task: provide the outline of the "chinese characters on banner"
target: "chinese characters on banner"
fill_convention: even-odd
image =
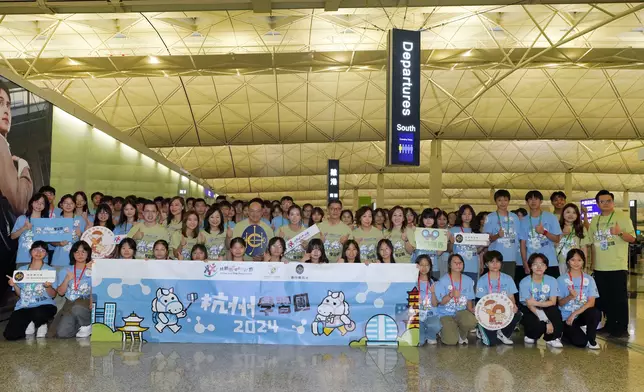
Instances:
[[[339,184],[340,179],[339,174],[339,160],[333,159],[328,159],[328,201],[333,200],[339,199],[339,193],[340,189]]]

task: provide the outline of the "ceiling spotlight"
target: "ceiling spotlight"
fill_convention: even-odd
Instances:
[[[81,64],[80,63],[70,58],[68,60],[69,65],[73,66],[77,66]]]
[[[119,39],[123,39],[128,37],[127,36],[121,32],[116,33],[113,37],[113,38]]]
[[[204,36],[198,31],[193,32],[190,36],[190,37],[196,38],[200,38]]]
[[[463,53],[462,56],[467,57],[473,56],[472,55],[472,49],[469,49],[469,50]]]
[[[148,63],[151,64],[159,64],[160,62],[160,60],[155,56],[149,56],[148,59]]]

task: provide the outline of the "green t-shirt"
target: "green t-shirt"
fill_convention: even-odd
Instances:
[[[255,257],[263,257],[264,254],[268,246],[269,241],[274,235],[273,231],[269,225],[261,221],[256,225],[251,225],[247,219],[245,219],[237,224],[233,230],[232,238],[240,237],[244,239],[247,245],[244,258],[246,260],[251,260]]]
[[[571,249],[578,248],[580,249],[588,245],[592,245],[592,241],[585,227],[583,230],[584,238],[579,238],[573,229],[570,234],[562,234],[560,242],[556,244],[555,251],[557,255],[558,261],[561,264],[565,264],[566,260],[567,254]]]
[[[616,210],[612,216],[603,216],[599,215],[594,217],[590,224],[589,233],[589,240],[593,242],[594,248],[594,269],[600,271],[607,271],[628,270],[628,242],[624,240],[619,236],[610,234],[610,228],[615,226],[615,224],[619,224],[622,232],[634,235],[634,230],[631,218]]]
[[[327,221],[324,221],[317,225],[324,239],[324,245],[326,254],[329,261],[334,262],[338,260],[342,253],[343,244],[340,241],[342,237],[346,237],[348,239],[351,235],[351,228],[342,222],[341,221],[334,225]]]
[[[181,250],[182,260],[191,260],[191,253],[193,246],[199,243],[202,243],[201,239],[204,237],[198,236],[194,238],[188,237],[183,237],[181,231],[174,231],[171,236],[171,240],[169,245],[171,257],[174,258],[174,250],[179,249],[182,239],[185,238],[186,242],[185,246]]]
[[[402,230],[392,230],[390,233],[388,230],[384,230],[385,238],[387,238],[391,241],[394,248],[393,256],[396,263],[411,263],[411,253],[408,253],[405,247],[405,243],[402,238]],[[415,249],[415,229],[411,228],[407,228],[405,230],[408,240]]]
[[[361,260],[369,260],[373,261],[377,260],[377,245],[380,240],[384,238],[384,235],[382,231],[373,227],[368,231],[365,231],[360,227],[353,231],[353,237],[360,246],[360,256]]]
[[[200,232],[205,240],[204,244],[208,252],[208,260],[215,260],[221,257],[226,257],[227,250],[226,243],[226,232],[216,233],[212,232],[208,234],[205,230]]]
[[[154,258],[153,248],[156,241],[161,240],[169,241],[169,234],[167,228],[158,224],[148,227],[142,222],[137,222],[128,233],[127,236],[131,238],[140,230],[143,234],[143,238],[139,240],[136,240],[137,245],[136,254],[136,259]]]
[[[300,262],[305,254],[305,250],[300,243],[296,245],[292,251],[285,253],[284,258],[291,262]],[[287,242],[294,237],[300,233],[306,229],[300,226],[299,230],[295,231],[292,230],[288,224],[279,228],[278,236],[282,238]]]
[[[167,225],[167,229],[171,236],[174,232],[178,231],[181,231],[182,227],[182,222],[177,222],[171,221],[171,223]]]

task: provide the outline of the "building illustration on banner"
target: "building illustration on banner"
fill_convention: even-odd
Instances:
[[[105,302],[103,308],[97,308],[96,302],[93,300],[92,307],[92,316],[91,320],[92,324],[97,323],[103,323],[113,331],[115,330],[116,310],[116,303],[112,302]]]
[[[122,340],[125,341],[129,340],[134,341],[143,341],[143,332],[147,331],[149,328],[140,326],[144,319],[132,312],[128,317],[122,318],[125,323],[122,327],[118,327],[117,330],[122,332]]]

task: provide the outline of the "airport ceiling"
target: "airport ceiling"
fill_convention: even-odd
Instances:
[[[590,5],[575,1],[543,1],[461,0],[457,2],[442,0],[392,1],[198,1],[0,1],[0,62],[29,81],[59,93],[210,184],[215,191],[239,197],[292,195],[299,201],[325,202],[327,158],[340,158],[342,196],[351,204],[353,189],[375,198],[378,173],[384,173],[386,204],[428,204],[430,142],[442,139],[443,196],[451,202],[488,203],[490,188],[510,187],[519,197],[528,189],[564,189],[564,173],[572,171],[575,199],[605,188],[617,191],[644,192],[644,163],[637,159],[644,131],[644,3],[610,2]],[[417,168],[385,168],[385,83],[386,33],[391,27],[422,30],[421,166]]]

